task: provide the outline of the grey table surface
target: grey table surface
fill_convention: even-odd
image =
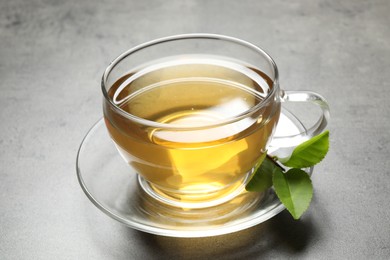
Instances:
[[[77,0],[0,0],[0,259],[266,259],[390,259],[390,167],[389,163],[390,141],[390,90],[390,0],[365,1],[361,0],[333,1],[329,0],[277,1],[244,0],[240,1],[152,0],[87,1]],[[130,229],[105,215],[86,198],[77,181],[75,167],[76,154],[81,141],[88,130],[102,115],[100,85],[101,74],[110,61],[125,50],[137,44],[163,36],[192,32],[204,32],[224,34],[244,39],[262,47],[274,58],[279,67],[281,87],[292,90],[311,90],[326,96],[332,111],[332,119],[328,128],[331,132],[331,149],[326,159],[315,170],[313,177],[315,194],[310,208],[299,221],[294,221],[285,211],[264,223],[243,231],[216,237],[183,239],[157,236]]]

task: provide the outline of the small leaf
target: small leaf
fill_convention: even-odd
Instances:
[[[271,187],[272,187],[272,176],[274,169],[275,168],[282,169],[273,159],[265,154],[260,157],[259,162],[262,162],[261,163],[257,165],[254,171],[255,172],[251,179],[245,187],[247,191],[256,192],[262,192],[266,190]]]
[[[284,174],[281,169],[275,168],[273,174],[273,184],[277,195],[281,201],[293,217],[295,219],[299,219],[309,206],[312,198],[313,193],[313,189],[310,177],[306,172],[300,169],[291,169]]]
[[[301,168],[305,168],[310,167],[320,162],[324,158],[328,151],[329,147],[329,131],[327,130],[322,133],[299,145],[295,148],[290,158],[286,161],[280,160],[284,165],[288,167]]]
[[[267,160],[271,160],[267,157],[267,153],[265,151],[259,159],[255,167],[253,176],[245,187],[247,191],[257,192],[261,192],[271,187],[272,185],[272,169],[270,170],[265,169],[264,166]]]

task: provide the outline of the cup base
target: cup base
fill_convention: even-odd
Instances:
[[[163,190],[160,188],[144,179],[141,175],[138,175],[138,180],[141,187],[145,192],[147,194],[154,199],[162,203],[175,207],[190,209],[195,209],[211,207],[222,204],[229,201],[233,199],[244,191],[246,185],[249,180],[253,170],[252,170],[245,175],[242,181],[238,182],[238,184],[230,186],[226,188],[211,192],[193,193],[184,193],[180,194],[167,191]]]

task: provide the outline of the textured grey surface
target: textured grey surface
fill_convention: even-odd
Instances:
[[[390,153],[389,115],[390,49],[390,0],[365,1],[361,0],[332,1],[328,0],[281,1],[206,1],[184,0],[162,1],[98,1],[0,0],[0,243],[0,259],[261,259],[265,258],[320,259],[390,259],[390,174],[388,157]],[[309,211],[298,221],[293,221],[285,211],[266,223],[244,231],[224,236],[199,239],[179,239],[155,236],[129,229],[106,216],[91,204],[80,188],[76,178],[75,159],[79,144],[91,125],[101,117],[100,77],[104,69],[113,58],[136,44],[162,36],[189,32],[205,32],[225,34],[241,38],[263,47],[273,56],[279,67],[282,88],[293,90],[311,90],[323,94],[328,100],[332,109],[331,132],[331,150],[325,161],[317,167],[313,177],[315,196]]]

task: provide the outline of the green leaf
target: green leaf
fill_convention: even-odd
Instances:
[[[320,162],[326,155],[328,151],[329,147],[329,131],[327,130],[322,133],[299,145],[295,148],[290,158],[285,161],[281,159],[280,160],[284,165],[288,167],[301,168],[305,168],[310,167]]]
[[[265,162],[269,160],[271,160],[267,157],[267,153],[265,151],[259,159],[255,167],[253,175],[248,183],[245,187],[247,191],[257,192],[261,192],[271,187],[272,185],[272,170],[273,169],[269,170],[266,168],[267,166],[271,167],[273,166],[268,164],[271,164]],[[267,165],[266,167],[265,164]]]
[[[310,177],[306,172],[300,169],[291,169],[284,174],[280,168],[274,168],[273,177],[273,183],[276,193],[280,200],[291,214],[294,219],[299,219],[309,206],[312,198],[313,193],[313,189]]]

